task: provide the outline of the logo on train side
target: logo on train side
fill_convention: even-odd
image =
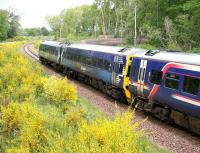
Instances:
[[[82,66],[81,65],[81,69],[84,73],[86,71],[86,67]]]

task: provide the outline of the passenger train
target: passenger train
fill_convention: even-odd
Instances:
[[[45,64],[52,64],[57,66],[65,73],[89,84],[107,94],[115,99],[127,102],[133,106],[143,110],[164,121],[172,121],[179,125],[196,133],[200,134],[200,59],[200,55],[196,54],[190,54],[173,51],[148,50],[137,48],[127,48],[106,46],[83,44],[68,44],[51,41],[46,41],[41,43],[39,50],[39,57],[41,62]]]

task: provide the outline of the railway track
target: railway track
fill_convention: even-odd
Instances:
[[[24,52],[33,59],[37,61],[39,61],[39,56],[30,49],[30,46],[34,44],[26,44],[28,45],[24,45],[23,48]]]
[[[169,125],[153,117],[149,116],[147,120],[142,124],[142,127],[145,131],[150,139],[157,144],[174,152],[181,153],[200,153],[200,138],[175,125]],[[73,81],[76,85],[78,90],[79,96],[83,97],[90,100],[91,103],[102,111],[106,113],[111,116],[114,116],[116,110],[123,112],[127,110],[128,106],[124,104],[120,103],[117,103],[117,108],[116,105],[116,101],[106,95],[91,87],[79,81],[72,79],[69,80]],[[32,59],[39,62],[39,58],[37,54],[32,50],[33,46],[33,44],[27,44],[22,48],[22,52],[24,53]],[[64,74],[61,73],[53,69],[49,66],[43,66],[44,70],[50,75],[55,75],[59,77],[64,77]],[[136,117],[133,122],[137,120],[143,120],[147,118],[146,114],[138,110],[134,112]]]

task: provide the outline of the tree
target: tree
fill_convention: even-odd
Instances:
[[[13,38],[18,35],[19,30],[20,26],[19,21],[20,18],[18,14],[17,16],[14,12],[9,12],[9,21],[8,36],[9,38]]]
[[[7,38],[8,26],[8,12],[4,10],[0,10],[0,40],[5,40]]]
[[[55,37],[55,39],[61,38],[62,36],[62,31],[63,19],[59,16],[47,16],[46,19],[49,24],[51,29],[52,29],[52,33]]]
[[[41,34],[44,36],[48,36],[49,34],[49,32],[46,27],[42,27],[41,30]]]
[[[49,21],[50,26],[55,34],[65,38],[72,36],[84,35],[88,36],[100,34],[113,35],[117,37],[125,38],[131,43],[135,42],[140,43],[148,43],[157,47],[166,47],[175,45],[181,46],[185,49],[190,49],[195,47],[199,47],[200,41],[199,37],[200,35],[200,5],[199,0],[131,0],[96,0],[92,6],[82,6],[65,10],[62,11],[60,15],[51,18],[52,21]],[[137,40],[135,37],[137,33]]]

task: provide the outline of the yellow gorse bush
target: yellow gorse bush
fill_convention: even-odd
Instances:
[[[67,79],[59,79],[53,76],[52,78],[51,76],[44,86],[44,94],[48,101],[52,102],[58,105],[63,103],[64,102],[75,102],[77,99],[77,91],[74,85],[74,84],[69,83]]]
[[[86,121],[81,125],[80,130],[77,135],[76,141],[79,142],[71,145],[72,152],[79,152],[83,153],[86,152],[107,153],[122,153],[120,152],[127,153],[133,152],[135,153],[140,152],[140,144],[139,140],[144,134],[142,131],[136,132],[136,128],[137,128],[139,124],[131,124],[131,122],[133,118],[133,113],[129,112],[127,112],[123,114],[117,113],[116,118],[112,121],[104,118],[98,119],[93,123],[89,125]]]
[[[31,103],[29,102],[25,102],[21,104],[16,102],[12,102],[7,106],[1,107],[2,118],[3,128],[4,133],[11,134],[11,132],[15,132],[15,138],[20,142],[18,150],[19,149],[20,151],[20,147],[27,148],[30,150],[35,151],[33,150],[38,150],[41,144],[45,142],[45,122],[46,120],[44,114],[35,106]]]
[[[55,77],[51,77],[43,76],[41,67],[36,63],[33,65],[30,61],[19,54],[17,50],[22,43],[20,42],[4,44],[0,44],[0,58],[3,58],[0,62],[1,67],[0,70],[0,91],[3,91],[3,94],[1,94],[0,98],[5,99],[21,101],[27,100],[25,99],[39,95],[43,95],[47,100],[47,101],[52,102],[57,105],[66,102],[75,102],[77,98],[77,94],[75,86],[73,84],[69,83],[67,79],[58,79]]]
[[[64,103],[75,102],[77,98],[77,94],[76,89],[74,85],[68,82],[66,78],[61,80],[54,77],[50,77],[43,75],[42,70],[38,64],[33,64],[29,60],[22,56],[18,52],[19,48],[24,42],[16,42],[14,43],[0,44],[0,98],[1,130],[5,136],[14,136],[14,142],[18,142],[18,145],[13,144],[9,149],[5,147],[7,152],[12,152],[16,149],[16,152],[33,151],[39,151],[43,149],[42,144],[46,142],[46,136],[49,133],[46,133],[45,126],[46,122],[52,123],[50,119],[37,107],[32,104],[37,98],[42,99],[43,97],[48,100],[46,101],[57,105]],[[63,118],[63,123],[61,123],[62,129],[65,124],[64,117]],[[0,144],[0,148],[2,147]],[[12,102],[17,101],[19,102]]]

